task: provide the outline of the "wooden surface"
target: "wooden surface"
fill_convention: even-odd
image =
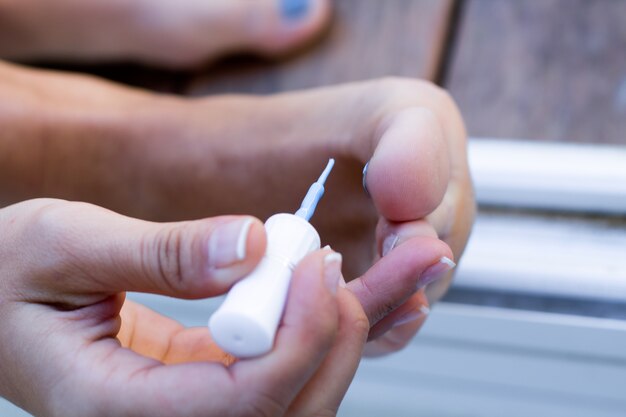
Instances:
[[[313,44],[293,55],[273,62],[247,57],[230,58],[214,66],[186,73],[179,73],[121,65],[113,65],[86,70],[118,81],[162,91],[191,95],[202,95],[234,92],[263,94],[393,75],[424,78],[443,82],[459,103],[471,136],[626,144],[626,1],[598,0],[335,0],[335,19],[328,32]],[[80,72],[87,68],[71,67]]]
[[[564,140],[582,142],[626,143],[626,2],[610,0],[535,0],[527,1],[505,0],[465,0],[461,14],[453,57],[448,67],[447,86],[459,103],[467,123],[470,135],[529,139]]]
[[[190,82],[187,94],[199,95],[229,92],[267,93],[319,86],[392,75],[433,79],[437,73],[444,47],[453,0],[336,0],[335,19],[327,34],[311,47],[289,58],[273,63],[247,59],[234,59],[203,72]]]

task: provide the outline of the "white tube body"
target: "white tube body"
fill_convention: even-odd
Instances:
[[[308,254],[320,248],[320,237],[311,224],[305,220],[292,214],[277,214],[268,219],[265,224],[268,241],[267,252],[255,270],[231,289],[222,305],[212,316],[209,321],[209,328],[213,339],[223,350],[239,358],[259,356],[272,350],[276,331],[282,316],[294,267]]]

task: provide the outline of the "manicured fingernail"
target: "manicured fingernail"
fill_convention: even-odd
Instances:
[[[280,6],[283,17],[290,20],[299,19],[303,17],[308,13],[311,0],[280,0]]]
[[[208,246],[208,266],[211,268],[224,268],[241,261],[245,259],[248,236],[254,219],[247,218],[245,219],[231,221],[220,225],[214,229],[209,239]]]
[[[347,284],[340,270],[340,275],[339,279],[338,286],[342,288],[346,288],[347,286]],[[327,245],[322,249],[327,250],[332,250],[331,246],[329,245]],[[341,259],[341,255],[339,253],[339,255]],[[341,264],[340,267],[341,269]]]
[[[418,284],[418,288],[422,288],[444,277],[448,272],[456,267],[456,263],[447,257],[442,257],[437,263],[431,266],[424,271],[420,277]]]
[[[338,291],[337,290],[341,276],[342,255],[336,252],[334,252],[325,256],[324,261],[324,279],[328,289],[334,294]]]
[[[420,307],[400,317],[393,325],[393,327],[397,327],[409,323],[413,322],[423,317],[428,315],[430,313],[430,309],[426,305],[421,305]]]
[[[384,257],[396,247],[399,240],[399,236],[394,234],[393,234],[386,237],[383,242],[382,249],[382,256]]]
[[[369,164],[369,162],[368,161],[364,167],[362,177],[362,184],[363,188],[368,196],[370,196],[369,189],[368,191],[366,180]]]

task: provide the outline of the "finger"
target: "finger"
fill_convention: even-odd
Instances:
[[[390,330],[381,337],[367,343],[364,350],[364,356],[369,357],[379,357],[393,353],[404,349],[420,330],[427,319],[429,315],[423,315],[411,322]]]
[[[415,293],[388,315],[382,319],[371,328],[368,339],[371,341],[380,338],[388,332],[398,327],[422,318],[428,315],[430,311],[429,303],[423,288]]]
[[[318,251],[301,262],[295,270],[283,321],[279,329],[274,350],[265,356],[237,362],[229,368],[219,364],[205,362],[166,366],[148,362],[146,358],[129,357],[121,350],[115,354],[115,367],[119,371],[114,377],[110,376],[106,402],[114,402],[112,415],[161,416],[248,415],[282,415],[298,393],[315,372],[333,343],[338,325],[338,308],[335,294],[341,272],[335,255],[328,259],[329,251]]]
[[[339,310],[339,327],[335,343],[319,369],[299,395],[290,408],[288,415],[293,416],[318,416],[335,415],[353,379],[361,359],[363,349],[369,330],[369,322],[360,304],[351,292],[341,288],[338,294]]]
[[[373,326],[411,296],[419,289],[438,279],[449,270],[454,264],[451,260],[452,254],[450,248],[443,242],[437,239],[429,237],[415,237],[398,246],[372,266],[363,276],[348,283],[348,287],[356,296],[359,300],[370,321],[370,325]]]
[[[429,305],[423,289],[421,289],[390,314],[377,323],[370,331],[369,340],[364,350],[364,355],[371,357],[375,357],[384,355],[401,350],[409,343],[421,328],[430,313]]]
[[[206,327],[186,328],[176,321],[162,315],[140,304],[130,301],[126,301],[121,312],[122,323],[117,338],[123,346],[132,350],[144,356],[169,364],[173,364],[197,361],[213,361],[228,364],[233,363],[233,358],[220,349],[213,341]]]
[[[25,216],[24,231],[20,237],[30,249],[31,274],[27,282],[45,293],[68,294],[92,294],[128,291],[148,292],[186,298],[200,298],[222,293],[236,281],[251,271],[263,255],[266,243],[264,228],[260,221],[248,216],[225,216],[195,221],[161,224],[137,220],[88,204],[56,201],[37,210],[30,216]],[[53,280],[46,278],[53,275],[57,278]],[[47,273],[37,273],[39,268]]]
[[[261,358],[253,364],[246,361],[239,362],[233,366],[233,372],[239,383],[256,391],[257,399],[263,399],[265,415],[282,415],[293,400],[317,370],[332,346],[337,332],[339,315],[336,295],[341,275],[341,256],[329,250],[323,250],[305,259],[296,269],[289,295],[289,300],[277,338],[276,344],[271,354]]]
[[[376,234],[377,250],[378,256],[383,257],[389,253],[396,247],[410,239],[416,237],[423,237],[438,238],[436,230],[426,220],[420,220],[405,222],[392,222],[384,218],[380,218],[376,230]]]
[[[440,203],[446,191],[450,175],[450,168],[448,150],[442,129],[438,120],[432,112],[425,108],[409,108],[395,115],[388,124],[368,164],[365,181],[368,190],[378,210],[384,217],[394,221],[403,221],[419,219],[432,212]]]
[[[399,245],[412,238],[421,236],[435,238],[439,236],[435,226],[431,225],[429,216],[428,220],[420,220],[409,222],[391,222],[383,218],[380,219],[376,230],[376,237],[379,256],[385,256]],[[449,271],[431,282],[427,284],[427,288],[426,292],[431,303],[438,300],[447,290],[451,283],[453,276],[454,265],[450,264],[452,267]],[[449,244],[441,235],[439,238]],[[454,254],[455,246],[450,246]],[[439,212],[438,208],[435,213]]]

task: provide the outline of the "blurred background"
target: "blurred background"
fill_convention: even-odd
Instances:
[[[609,0],[336,0],[336,19],[328,33],[311,48],[279,62],[268,62],[246,57],[231,58],[213,68],[187,72],[170,72],[132,66],[72,67],[131,84],[184,95],[204,95],[228,92],[269,93],[393,75],[430,79],[448,89],[461,107],[470,135],[470,158],[480,209],[475,229],[452,290],[435,309],[420,335],[405,351],[387,358],[365,360],[339,414],[344,417],[399,416],[626,416],[626,1]],[[149,296],[132,296],[190,325],[205,325],[216,301],[184,302]],[[23,413],[0,402],[0,416],[19,416]]]

